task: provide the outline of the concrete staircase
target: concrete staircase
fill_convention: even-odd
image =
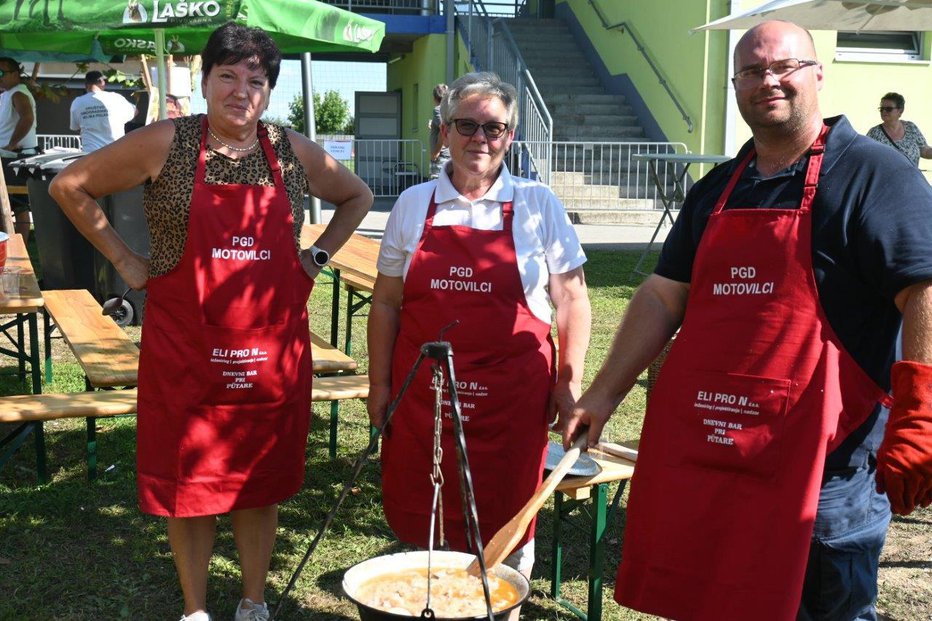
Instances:
[[[512,19],[507,24],[553,118],[554,142],[631,142],[646,141],[645,132],[624,97],[607,93],[599,81],[593,68],[581,51],[566,24],[558,19]],[[551,185],[566,207],[572,220],[577,223],[657,224],[659,203],[633,188],[644,187],[646,170],[642,163],[640,171],[629,165],[628,153],[599,147],[589,150],[564,146],[554,146]]]

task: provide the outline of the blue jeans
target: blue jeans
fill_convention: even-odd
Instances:
[[[827,473],[822,487],[797,621],[876,621],[877,576],[879,559],[891,515],[887,496],[876,493],[874,459],[872,453],[864,466]]]

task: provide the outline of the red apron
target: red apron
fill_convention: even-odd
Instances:
[[[432,196],[423,232],[405,278],[401,323],[393,354],[393,391],[396,395],[425,342],[438,340],[440,330],[457,319],[460,323],[443,334],[453,347],[455,372],[482,539],[485,543],[521,508],[540,483],[546,455],[547,435],[547,407],[553,380],[554,345],[550,337],[550,325],[536,317],[528,306],[517,265],[512,229],[513,203],[502,204],[503,230],[478,230],[464,226],[433,226],[436,203]],[[432,469],[434,402],[430,364],[427,360],[412,383],[392,420],[382,448],[383,505],[388,522],[401,541],[427,547],[433,488],[429,477]],[[442,439],[443,502],[445,535],[454,549],[466,550],[465,529],[448,397],[446,392]],[[533,523],[522,542],[533,536]]]
[[[301,266],[295,249],[292,214],[279,163],[262,124],[257,134],[276,186],[208,185],[205,181],[207,123],[205,117],[191,202],[187,240],[182,259],[171,272],[149,280],[139,370],[137,453],[139,505],[144,512],[175,517],[209,515],[273,504],[293,495],[303,482],[311,393],[311,355],[306,304],[314,283]]]
[[[825,459],[887,396],[843,348],[821,309],[812,263],[812,209],[828,128],[824,126],[810,153],[803,198],[798,209],[723,208],[754,151],[738,167],[712,213],[697,251],[685,319],[651,395],[641,438],[639,459],[633,480],[615,599],[624,606],[681,621],[710,620],[793,620],[797,614]]]

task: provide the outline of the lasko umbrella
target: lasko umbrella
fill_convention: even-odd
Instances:
[[[265,30],[285,53],[340,51],[377,51],[384,36],[384,23],[313,0],[46,0],[42,2],[28,2],[24,0],[0,0],[0,49],[85,54],[97,49],[111,55],[149,54],[156,57],[159,69],[160,97],[164,97],[165,54],[198,54],[214,29],[229,21]]]

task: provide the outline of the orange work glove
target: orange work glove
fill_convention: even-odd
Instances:
[[[878,463],[876,477],[878,492],[887,494],[893,513],[906,516],[918,506],[928,507],[932,501],[932,366],[912,361],[899,361],[892,366],[891,377],[894,402],[877,457]]]

